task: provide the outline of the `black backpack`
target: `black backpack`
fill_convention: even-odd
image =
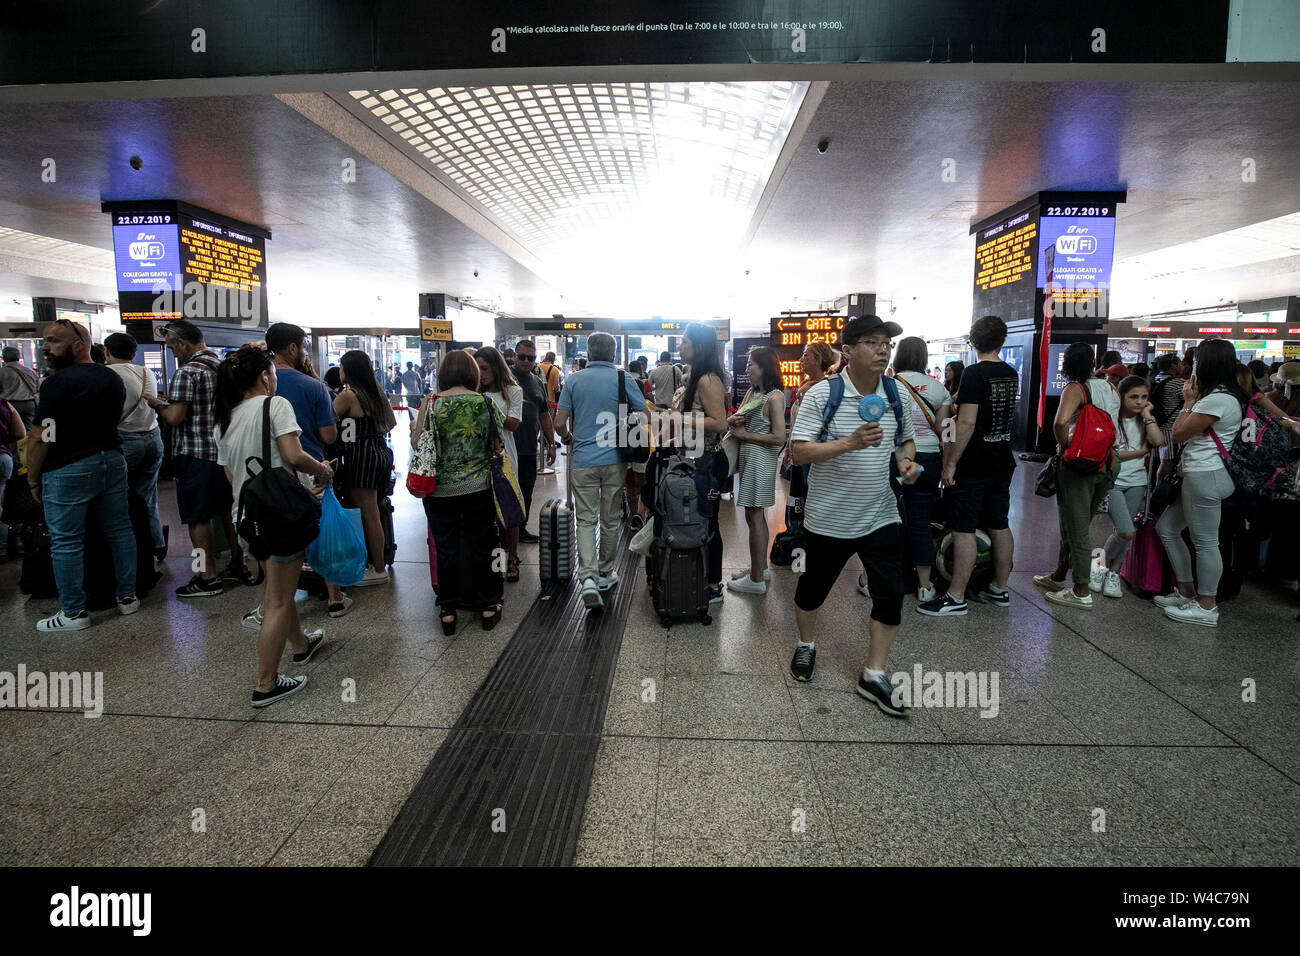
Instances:
[[[319,534],[321,506],[316,497],[302,485],[295,473],[285,467],[271,467],[270,403],[272,399],[268,396],[264,401],[262,413],[263,440],[261,459],[250,457],[244,462],[248,477],[240,491],[236,529],[251,553],[259,560],[265,560],[272,556],[288,556],[304,550]],[[254,460],[260,464],[260,470],[254,474],[252,467]]]

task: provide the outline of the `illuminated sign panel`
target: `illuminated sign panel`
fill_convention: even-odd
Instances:
[[[771,319],[770,344],[774,347],[786,346],[803,348],[810,344],[823,343],[833,347],[837,346],[847,317],[840,315],[813,315],[811,316],[782,316]]]
[[[122,321],[184,318],[199,321],[220,321],[264,327],[267,323],[266,240],[270,235],[264,230],[173,201],[161,201],[156,204],[104,202],[101,208],[111,216],[117,290]]]
[[[997,315],[1009,322],[1031,318],[1035,313],[1036,298],[1035,275],[1039,225],[1037,207],[1015,211],[981,230],[976,234],[974,289],[974,312],[976,316],[990,314]]]
[[[596,326],[594,321],[563,320],[554,320],[550,321],[525,321],[524,326],[525,331],[544,332],[586,332],[595,331]]]
[[[1145,327],[1137,327],[1134,332],[1141,333],[1152,333],[1156,334],[1161,333],[1168,333],[1172,331],[1172,327],[1164,326],[1147,326]]]

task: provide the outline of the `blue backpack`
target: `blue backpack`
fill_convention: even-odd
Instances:
[[[845,389],[843,378],[839,375],[828,377],[829,387],[829,397],[823,413],[822,426],[817,441],[822,443],[827,440],[831,424],[843,400]],[[902,443],[903,423],[901,402],[897,384],[892,377],[882,376],[888,404],[893,411],[896,421],[895,447]]]

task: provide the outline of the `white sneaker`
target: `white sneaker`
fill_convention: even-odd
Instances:
[[[361,579],[353,584],[354,587],[379,585],[389,583],[389,576],[386,570],[377,570],[367,566]]]
[[[750,571],[743,570],[732,573],[731,580],[749,579],[750,575]],[[763,570],[763,580],[766,582],[772,580],[772,573],[770,568]]]
[[[130,615],[136,613],[140,609],[141,603],[137,597],[133,596],[125,599],[119,598],[117,604],[120,614],[124,615]]]
[[[327,606],[327,612],[330,617],[337,618],[344,616],[352,605],[354,601],[344,592],[339,602],[329,602]]]
[[[581,594],[583,602],[586,608],[591,610],[603,608],[604,602],[598,586],[597,578],[593,577],[587,577],[584,581],[582,587]]]
[[[917,592],[917,599],[918,603],[925,603],[934,600],[937,595],[936,589],[933,585],[928,587],[919,588]]]
[[[255,631],[260,630],[262,623],[262,615],[260,606],[244,614],[241,621],[241,625],[245,628],[250,629]]]
[[[59,632],[86,629],[90,627],[92,623],[89,614],[83,610],[79,615],[71,618],[66,616],[60,611],[48,618],[38,621],[36,628],[39,632]]]
[[[603,593],[615,587],[618,581],[617,571],[610,570],[609,574],[602,574],[598,575],[597,582],[598,589]]]
[[[1194,599],[1186,597],[1177,591],[1169,595],[1156,595],[1153,599],[1153,603],[1158,607],[1166,609],[1170,608],[1179,607],[1190,602],[1194,602]]]
[[[1121,598],[1123,594],[1120,578],[1118,573],[1113,571],[1106,571],[1104,585],[1102,589],[1104,596],[1111,598]]]
[[[1046,593],[1045,597],[1048,602],[1064,606],[1085,609],[1091,609],[1093,602],[1091,594],[1085,597],[1080,597],[1070,588],[1066,588],[1059,591]]]
[[[743,578],[735,579],[728,582],[728,589],[737,592],[753,594],[765,594],[767,590],[767,581],[762,581],[754,582],[747,576]]]
[[[865,572],[861,572],[858,577],[856,586],[858,592],[864,596],[870,597],[869,585],[864,582]]]
[[[1100,568],[1093,568],[1090,573],[1089,586],[1091,592],[1102,592],[1108,571],[1104,566]]]
[[[1165,613],[1168,618],[1180,622],[1197,624],[1216,628],[1219,618],[1218,607],[1210,609],[1203,608],[1198,602],[1194,600],[1180,606],[1170,606],[1165,608]]]

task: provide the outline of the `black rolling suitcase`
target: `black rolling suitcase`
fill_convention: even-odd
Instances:
[[[93,611],[109,609],[116,607],[116,577],[111,548],[106,534],[91,517],[87,522],[84,546],[84,571],[83,578],[87,609]],[[162,577],[154,568],[152,536],[148,508],[144,498],[128,489],[129,518],[136,546],[136,596],[143,600]]]
[[[647,576],[652,604],[662,626],[666,628],[676,621],[696,621],[706,625],[711,624],[707,578],[708,545],[692,548],[669,549],[661,540],[655,540],[646,559]]]
[[[572,503],[571,472],[572,447],[566,457],[566,497],[549,499],[542,507],[539,514],[539,576],[543,585],[550,583],[567,584],[575,573],[577,557],[575,524]]]

